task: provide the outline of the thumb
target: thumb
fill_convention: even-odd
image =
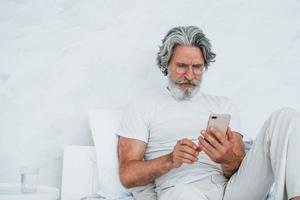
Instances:
[[[228,140],[231,140],[233,137],[233,132],[232,132],[230,127],[228,127],[226,134],[228,138]]]
[[[198,146],[197,149],[198,152],[201,152],[202,150],[200,146]]]
[[[198,141],[198,143],[196,151],[201,152],[202,150],[200,146],[200,142],[201,136],[199,136]]]

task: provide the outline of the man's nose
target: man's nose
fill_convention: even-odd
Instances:
[[[189,67],[185,74],[185,78],[189,80],[193,80],[194,79],[194,75],[193,68],[191,67]]]

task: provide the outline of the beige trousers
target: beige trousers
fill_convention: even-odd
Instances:
[[[264,124],[252,147],[244,158],[238,171],[231,177],[229,181],[221,175],[213,175],[205,180],[183,185],[179,184],[160,192],[158,196],[158,200],[181,200],[185,199],[206,200],[265,200],[268,193],[273,182],[275,182],[274,189],[275,200],[286,200],[296,196],[300,196],[300,115],[292,109],[288,108],[284,108],[274,112]]]

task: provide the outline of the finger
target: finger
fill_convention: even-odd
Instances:
[[[183,159],[187,159],[193,162],[198,160],[199,159],[195,156],[188,153],[182,152],[180,152],[178,156]]]
[[[190,164],[195,163],[193,162],[195,161],[191,160],[185,158],[181,158],[180,156],[180,162]]]
[[[203,130],[200,132],[200,136],[198,138],[198,144],[199,146],[199,142],[202,138],[203,140],[203,135],[207,134],[209,133],[205,130]]]
[[[182,145],[186,145],[196,150],[198,148],[196,144],[193,142],[191,141],[193,140],[187,139],[181,139],[183,140],[179,140],[181,141],[180,144]]]
[[[201,134],[198,138],[199,142],[202,139],[204,139],[214,147],[216,148],[222,145],[212,134],[209,134],[209,132],[203,130],[202,132],[201,130]]]
[[[198,156],[199,152],[196,150],[186,145],[182,145],[179,147],[179,151],[190,154],[190,155],[194,156]]]
[[[210,127],[209,130],[211,135],[212,135],[222,144],[227,144],[228,142],[228,140],[226,138],[226,134],[221,132],[220,130],[215,127]]]
[[[201,133],[204,139],[206,140],[214,147],[218,150],[220,150],[222,148],[222,144],[219,143],[219,141],[210,135],[206,133],[202,134],[204,133]]]
[[[209,158],[210,156],[211,160],[216,161],[215,157],[216,159],[215,155],[216,157],[216,155],[206,148],[204,145],[200,144],[199,145],[203,151],[203,152],[207,154]]]
[[[214,155],[203,146],[201,147],[203,151],[203,152],[207,154],[213,161],[214,159],[213,155],[214,157]]]
[[[203,130],[202,129],[201,134],[198,138],[198,150],[199,152],[202,151],[201,145],[200,142],[203,138],[204,139],[202,135],[202,133],[207,133],[205,132],[207,131]]]
[[[207,149],[205,150],[211,153],[211,154],[216,155],[218,154],[217,150],[207,141],[203,138],[199,141],[200,143],[200,147],[202,150]]]

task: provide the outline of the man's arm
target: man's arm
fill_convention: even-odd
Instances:
[[[245,155],[244,147],[241,134],[236,132],[232,132],[230,128],[228,128],[227,133],[221,133],[216,127],[211,127],[209,131],[202,131],[201,134],[202,136],[199,137],[199,145],[202,150],[214,161],[221,164],[223,171],[224,175],[228,178],[238,170],[239,166]]]
[[[143,160],[146,148],[146,144],[144,142],[137,140],[123,137],[119,137],[119,162],[120,168],[119,170],[121,182],[126,188],[145,185],[152,182],[157,178],[171,170],[171,169],[179,167],[183,163],[192,163],[196,161],[198,154],[197,147],[192,141],[187,139],[179,140],[175,146],[173,152],[169,154],[150,160]]]

